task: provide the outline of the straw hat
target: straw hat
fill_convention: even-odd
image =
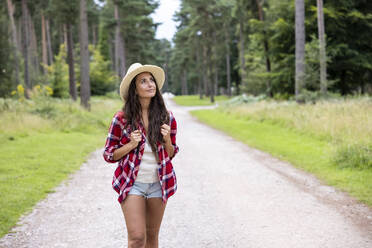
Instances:
[[[143,65],[139,63],[134,63],[128,69],[126,74],[122,80],[120,86],[120,95],[123,101],[125,101],[126,100],[128,96],[128,92],[130,84],[134,77],[143,72],[148,72],[152,74],[155,79],[156,82],[159,89],[159,91],[162,87],[164,83],[165,79],[165,74],[163,69],[157,66],[153,65]]]

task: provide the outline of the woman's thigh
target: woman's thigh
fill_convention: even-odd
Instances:
[[[163,203],[162,198],[156,197],[154,198],[148,198],[146,202],[146,225],[147,231],[151,231],[158,232],[160,228],[166,205],[166,203]]]
[[[146,200],[143,196],[133,195],[127,195],[126,199],[122,202],[121,206],[124,216],[126,223],[128,233],[129,237],[134,237],[144,236],[146,232]]]

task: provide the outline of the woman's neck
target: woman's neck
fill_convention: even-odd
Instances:
[[[147,113],[148,111],[151,100],[151,98],[140,98],[139,101],[140,101],[142,113]]]

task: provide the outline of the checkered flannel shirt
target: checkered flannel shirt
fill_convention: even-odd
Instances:
[[[114,116],[110,126],[104,149],[103,156],[105,160],[110,163],[119,163],[114,173],[112,184],[113,189],[119,194],[118,200],[120,204],[125,198],[131,189],[136,179],[143,154],[146,140],[146,134],[143,126],[140,122],[139,128],[142,133],[142,139],[139,143],[139,146],[131,151],[118,161],[113,160],[113,154],[115,150],[130,142],[130,136],[131,130],[129,124],[127,128],[124,128],[127,122],[122,111],[118,111]],[[171,142],[174,148],[174,154],[172,158],[169,157],[164,146],[159,141],[157,144],[157,151],[159,159],[158,165],[159,163],[158,175],[162,190],[162,199],[164,203],[175,193],[177,189],[177,182],[175,172],[171,160],[176,155],[180,148],[176,144],[177,123],[171,111],[169,113],[170,117],[170,121],[169,125],[171,129],[170,138],[171,136]]]

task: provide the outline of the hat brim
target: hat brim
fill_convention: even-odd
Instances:
[[[122,80],[120,86],[120,95],[123,101],[127,101],[126,100],[128,96],[128,92],[130,84],[134,77],[143,72],[148,72],[152,74],[155,79],[156,82],[159,89],[159,90],[163,87],[165,79],[165,74],[163,69],[157,66],[151,65],[143,65],[126,74]]]

